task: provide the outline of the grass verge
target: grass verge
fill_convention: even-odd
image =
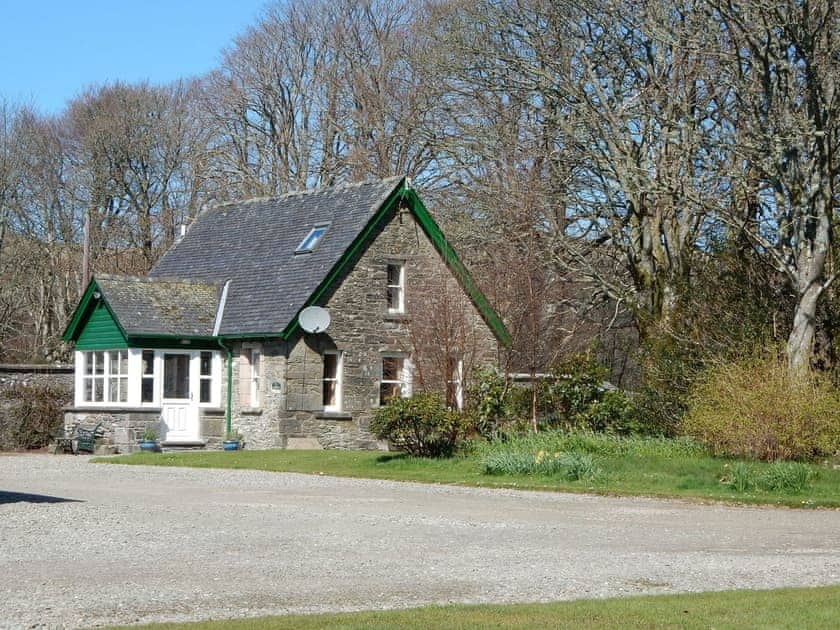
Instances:
[[[458,629],[467,628],[675,628],[833,628],[840,617],[840,586],[813,588],[785,589],[767,591],[734,591],[679,595],[632,597],[603,600],[587,600],[542,604],[468,606],[464,605],[434,606],[403,610],[331,614],[275,616],[250,619],[203,622],[188,624],[162,624],[144,627],[164,629],[214,630],[223,628],[236,630],[337,628],[341,629],[428,628]]]
[[[737,503],[782,505],[792,507],[840,507],[840,471],[828,465],[809,465],[804,476],[799,469],[782,469],[777,465],[712,457],[701,448],[681,440],[637,439],[632,440],[595,435],[543,434],[515,442],[475,446],[468,454],[444,459],[428,459],[366,451],[299,451],[295,450],[169,453],[140,453],[114,458],[96,458],[95,462],[148,465],[243,469],[474,486],[609,494],[683,498]]]

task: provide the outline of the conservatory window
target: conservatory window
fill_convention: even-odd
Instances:
[[[128,390],[128,361],[127,350],[114,350],[110,351],[83,352],[83,401],[88,402],[106,402],[123,403],[127,402]]]

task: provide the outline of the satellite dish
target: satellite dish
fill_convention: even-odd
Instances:
[[[331,321],[330,313],[325,309],[317,306],[311,306],[303,309],[298,316],[298,322],[302,329],[309,333],[317,333],[325,331],[328,327]]]

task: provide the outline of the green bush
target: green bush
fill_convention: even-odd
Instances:
[[[634,406],[626,394],[618,390],[611,391],[604,388],[603,384],[609,373],[588,354],[580,354],[556,365],[552,370],[553,379],[540,382],[538,392],[539,410],[547,428],[560,428],[568,431],[583,430],[621,434],[631,434],[640,432],[642,427],[637,420]]]
[[[681,424],[682,432],[709,446],[716,454],[767,460],[811,459],[835,454],[840,444],[840,394],[825,380],[815,377],[799,380],[789,376],[784,359],[774,358],[725,365],[708,370],[695,386],[689,400],[689,409]]]
[[[644,431],[632,402],[624,392],[607,390],[602,386],[608,372],[588,355],[577,355],[553,367],[551,377],[537,381],[537,414],[539,425],[544,429],[582,430],[601,431],[619,434],[636,434]],[[475,373],[468,395],[468,409],[478,433],[489,439],[506,439],[512,433],[527,431],[530,426],[532,390],[529,386],[515,385],[494,370],[480,370]]]
[[[378,409],[370,425],[371,432],[380,439],[386,439],[396,447],[414,456],[431,457],[442,457],[451,456],[463,442],[469,429],[469,423],[466,418],[457,412],[446,408],[443,398],[438,393],[419,393],[410,398],[393,398],[384,406]]]
[[[72,393],[70,388],[48,384],[16,384],[3,392],[0,410],[5,416],[0,423],[0,449],[34,449],[46,446],[54,435],[61,433],[63,422],[62,407],[72,402]]]
[[[476,432],[487,439],[497,439],[527,428],[527,419],[530,414],[530,391],[514,385],[496,370],[489,368],[477,369],[470,380],[471,384],[467,392],[466,408]]]

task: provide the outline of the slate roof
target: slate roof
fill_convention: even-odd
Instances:
[[[153,336],[157,335],[208,336],[212,335],[221,292],[221,285],[217,283],[154,279],[126,276],[97,275],[95,281],[108,305],[112,310],[127,335]]]
[[[178,278],[218,285],[230,280],[219,335],[278,333],[284,330],[314,291],[391,194],[401,186],[404,178],[396,177],[378,181],[289,194],[274,198],[263,198],[209,207],[198,216],[182,240],[164,255],[150,273],[151,280]],[[294,252],[315,225],[329,223],[328,229],[314,250],[308,253]]]

